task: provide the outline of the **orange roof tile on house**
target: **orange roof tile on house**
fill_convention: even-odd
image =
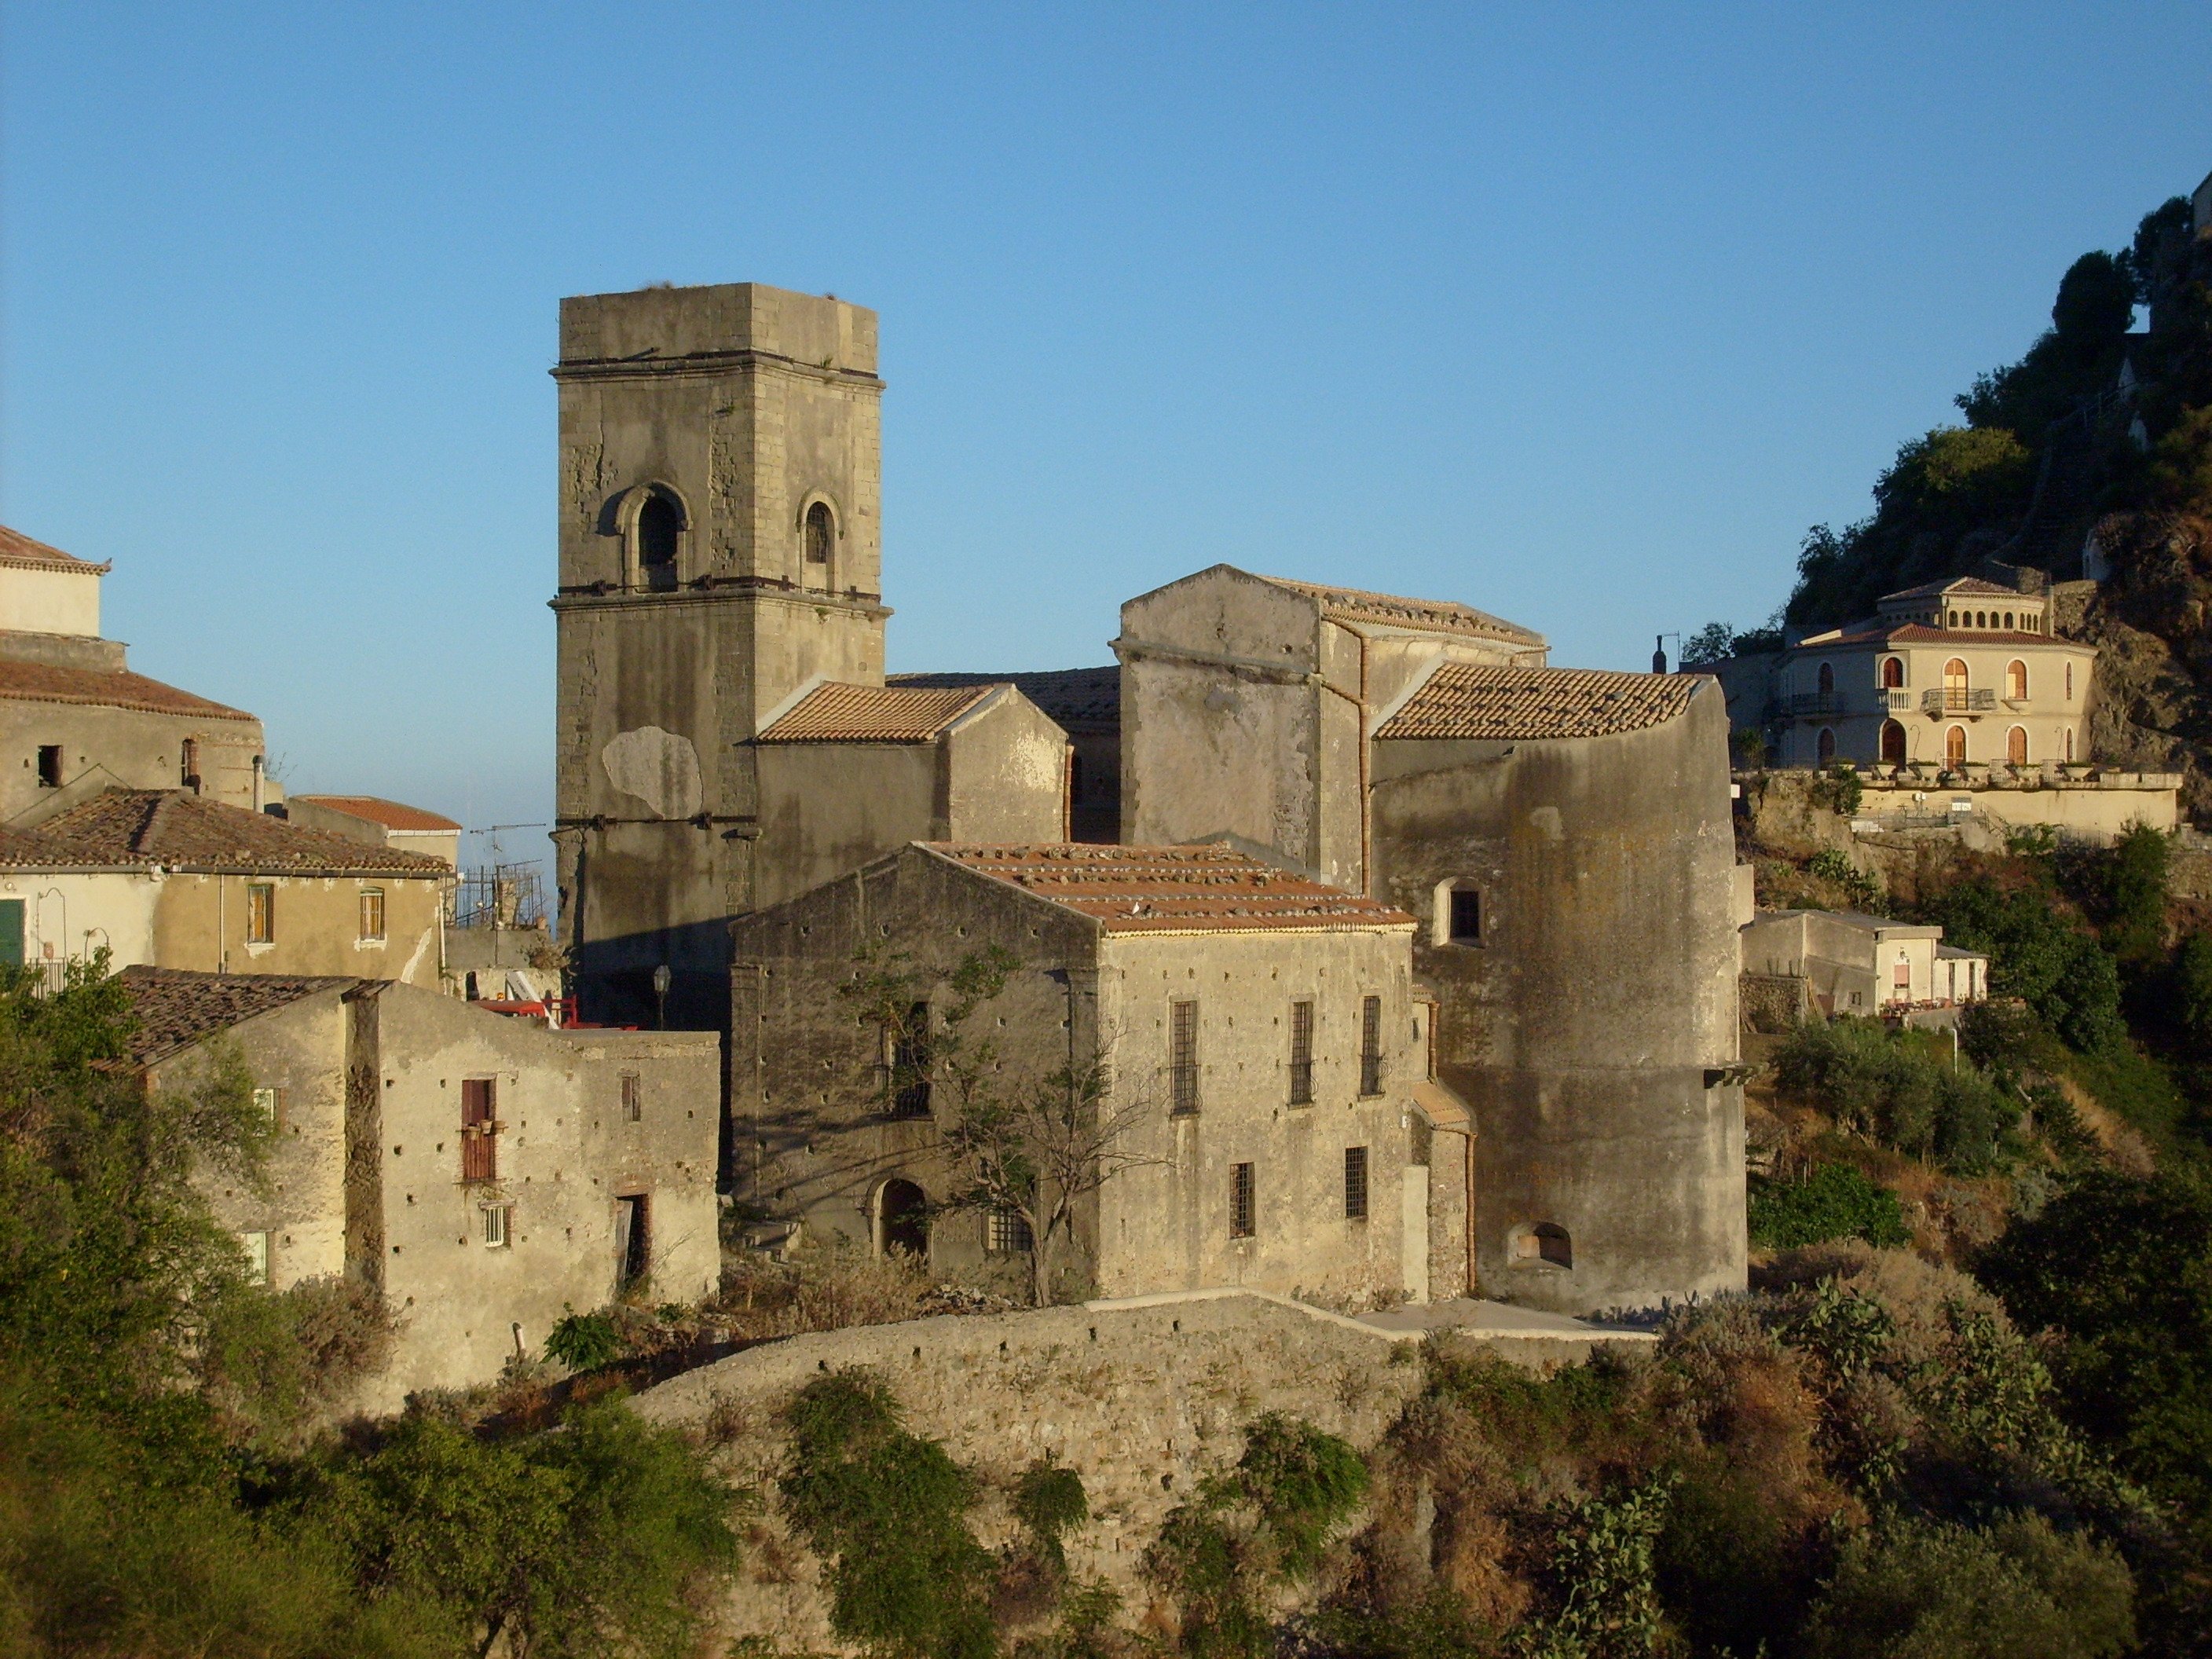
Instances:
[[[2029,594],[1978,578],[1960,577],[1936,580],[1880,596],[1878,603],[1886,604],[1894,601],[1936,597],[1951,594],[1997,597],[2018,601],[2039,599],[2042,596]]]
[[[401,878],[443,878],[451,872],[443,860],[297,827],[269,815],[215,802],[187,791],[111,788],[27,830],[0,836],[0,866],[129,869],[160,866],[188,872],[317,875],[387,875]]]
[[[871,687],[834,683],[817,686],[758,735],[757,741],[765,743],[921,743],[933,740],[961,716],[984,702],[997,689],[996,684],[958,688]]]
[[[301,794],[290,797],[295,801],[322,806],[374,823],[387,830],[400,832],[458,832],[464,827],[456,822],[433,812],[380,798],[360,795]]]
[[[1319,601],[1323,617],[1340,623],[1374,625],[1493,639],[1535,648],[1546,644],[1542,635],[1480,610],[1455,602],[1419,599],[1263,575],[1256,579]]]
[[[102,574],[112,568],[111,563],[89,562],[39,541],[4,526],[0,526],[0,564],[25,568],[56,569],[84,574]]]
[[[1673,718],[1686,708],[1698,685],[1696,677],[1481,665],[1447,665],[1437,670],[1375,732],[1378,738],[1501,739],[1588,738],[1644,729]]]
[[[253,721],[256,716],[131,672],[77,668],[0,658],[0,698],[127,708],[155,713],[188,715],[204,719]]]
[[[1117,725],[1120,718],[1120,667],[1111,665],[1094,668],[1000,673],[952,672],[920,672],[887,675],[887,685],[895,688],[965,688],[1010,684],[1064,729]]]
[[[2073,646],[2086,651],[2092,647],[2057,635],[1991,628],[1938,628],[1918,623],[1887,623],[1871,618],[1820,635],[1808,635],[1799,642],[1800,647],[1862,645],[1958,643],[1980,645]]]
[[[1413,927],[1414,919],[1390,906],[1280,870],[1219,843],[1176,847],[1113,846],[1083,843],[994,844],[921,843],[925,851],[1091,919],[1109,933],[1310,931]]]
[[[118,977],[138,1018],[127,1043],[131,1058],[139,1066],[149,1066],[252,1018],[328,990],[349,990],[364,981],[350,977],[206,973],[135,965],[124,969]]]

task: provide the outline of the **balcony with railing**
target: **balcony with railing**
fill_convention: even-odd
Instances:
[[[1923,693],[1921,707],[1925,713],[1933,715],[1954,714],[1981,714],[1993,712],[1996,707],[1996,693],[1992,688],[1947,687],[1929,690]]]

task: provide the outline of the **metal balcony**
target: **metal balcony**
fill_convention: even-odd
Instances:
[[[1928,714],[1975,714],[1992,712],[1996,705],[1994,689],[1943,688],[1929,690],[1923,694],[1921,707]]]

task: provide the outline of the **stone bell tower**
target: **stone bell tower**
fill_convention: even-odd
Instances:
[[[670,1027],[719,1028],[729,1008],[727,919],[751,909],[761,823],[753,738],[763,716],[812,678],[880,686],[886,611],[880,603],[880,399],[875,313],[854,305],[748,283],[569,297],[560,307],[559,536],[556,836],[562,939],[573,952],[585,1018],[650,1024],[663,1012],[654,970],[667,967],[665,1017]]]

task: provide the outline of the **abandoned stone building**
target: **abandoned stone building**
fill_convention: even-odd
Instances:
[[[1129,853],[1206,844],[1413,920],[1410,980],[1380,1042],[1409,1042],[1420,999],[1424,1061],[1390,1074],[1431,1088],[1429,1110],[1401,1096],[1403,1134],[1472,1107],[1473,1155],[1424,1212],[1466,1216],[1452,1247],[1487,1293],[1561,1310],[1648,1304],[1741,1285],[1746,1248],[1727,714],[1717,686],[1701,678],[1550,670],[1541,635],[1462,604],[1399,598],[1212,567],[1125,605],[1113,668],[884,678],[874,314],[846,303],[738,284],[564,301],[561,345],[559,853],[563,923],[588,1018],[640,1017],[654,968],[670,970],[670,1022],[732,1030],[728,1172],[768,1212],[885,1239],[884,1216],[939,1179],[928,1126],[892,1120],[864,1082],[867,1034],[826,1029],[820,996],[784,1002],[750,976],[781,954],[822,977],[836,951],[784,936],[848,938],[871,881],[908,896],[884,927],[940,966],[965,921],[921,914],[925,890],[958,911],[985,872],[910,842],[999,848],[1009,869],[1109,840]],[[1248,1270],[1346,1295],[1381,1294],[1380,1270],[1228,1244],[1221,1238],[1118,1255],[1119,1238],[1093,1235],[1097,1282],[1131,1288]],[[1212,928],[1092,950],[1263,960],[1296,935]],[[1327,929],[1298,946],[1299,971],[1344,983],[1371,971],[1364,932]],[[1302,1157],[1288,1131],[1248,1161],[1316,1225],[1325,1187],[1265,1164]],[[1194,1165],[1175,1226],[1226,1226],[1218,1182]],[[931,1254],[981,1250],[980,1222],[947,1220],[929,1233]],[[1376,1141],[1372,1170],[1410,1191],[1411,1145]],[[1113,1184],[1150,1193],[1138,1169]]]
[[[125,645],[100,636],[100,584],[110,565],[85,561],[0,526],[0,755],[14,754],[16,765],[0,764],[0,823],[58,798],[68,803],[110,787],[151,789],[188,788],[224,803],[258,811],[275,793],[264,773],[263,727],[252,715],[128,671]]]
[[[1339,1306],[1370,1307],[1464,1290],[1464,1134],[1441,1134],[1410,1091],[1427,1079],[1426,1018],[1412,982],[1412,917],[1221,848],[1057,845],[914,845],[736,925],[732,1043],[740,1202],[828,1235],[925,1251],[937,1265],[972,1273],[1012,1257],[1025,1274],[1030,1238],[1019,1217],[988,1208],[943,1209],[968,1180],[939,1130],[970,1105],[929,1079],[926,1051],[948,1031],[949,981],[963,960],[994,947],[1018,963],[998,995],[975,1009],[963,1042],[990,1042],[998,1057],[989,1085],[1000,1104],[1067,1077],[1100,1079],[1098,1118],[1115,1131],[1101,1155],[1126,1167],[1085,1198],[1057,1274],[1063,1294],[1115,1296],[1230,1285],[1306,1295]],[[903,1025],[862,1017],[848,998],[861,959],[910,963],[918,1006]],[[899,1068],[892,1049],[901,1041],[923,1051],[924,1064]]]
[[[134,967],[122,976],[141,1018],[131,1054],[154,1089],[185,1087],[205,1076],[218,1042],[229,1044],[251,1073],[256,1097],[277,1129],[267,1194],[213,1180],[210,1200],[270,1286],[342,1275],[378,1291],[398,1323],[394,1357],[356,1404],[373,1412],[396,1409],[410,1392],[487,1382],[516,1353],[535,1354],[565,1309],[596,1309],[628,1289],[675,1301],[712,1293],[720,1274],[714,1169],[720,1046],[711,1034],[557,1030],[481,1011],[428,989],[363,977],[196,973]]]

